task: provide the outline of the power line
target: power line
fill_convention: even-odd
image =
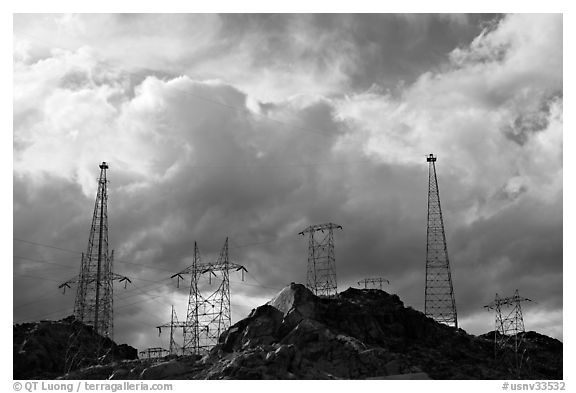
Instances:
[[[51,289],[50,290],[45,292],[42,294],[38,296],[39,298],[40,296],[41,300],[36,300],[14,306],[12,310],[16,310],[31,304],[35,304],[45,302],[52,299],[46,297],[51,296],[57,295],[59,294]]]
[[[51,312],[32,317],[29,319],[36,319],[40,318],[60,312],[71,309],[68,307]],[[141,288],[159,288],[163,283],[161,282],[170,278],[165,278],[160,280],[154,285],[149,285]],[[132,297],[140,295],[137,293],[126,296],[119,296],[117,300],[125,300]],[[59,282],[49,278],[36,276],[29,276],[29,277],[48,281],[52,281]],[[134,302],[136,303],[131,303],[127,305],[121,305],[116,308],[121,308],[127,306],[131,304],[136,304],[140,302]],[[165,295],[159,295],[155,297],[161,297]],[[150,296],[152,295],[147,295]]]
[[[231,280],[230,282],[234,283],[248,286],[259,287],[267,289],[280,290],[281,288],[267,286],[263,284],[254,277],[251,273],[247,272],[247,273],[258,285],[254,284],[250,284],[245,282]],[[22,259],[34,262],[51,264],[69,268],[71,268],[71,266],[59,264],[45,260],[36,260],[29,258],[18,256],[14,256],[14,258]],[[145,279],[138,277],[134,277],[140,281],[144,281],[152,283],[158,283],[165,280],[170,278],[165,278],[161,280],[151,280]],[[59,282],[56,280],[50,279],[50,278],[34,276],[36,278]],[[271,242],[273,241],[250,244],[244,246],[250,246],[256,244],[272,243]],[[118,298],[122,299],[122,295]],[[15,276],[19,274],[14,273]],[[234,247],[230,247],[231,250]],[[239,246],[234,248],[240,248]],[[166,269],[160,269],[163,270],[168,270]],[[31,275],[27,277],[32,277]],[[19,275],[24,276],[25,275]]]
[[[151,299],[164,306],[165,305],[170,303],[166,303],[153,298],[150,294],[148,294],[138,287],[139,286],[134,285],[135,289],[139,291],[139,292],[145,296],[150,297]]]
[[[28,241],[22,239],[18,239],[14,238],[14,240],[39,246],[44,247],[60,250],[81,255],[82,253],[77,251],[58,247],[41,243]],[[114,260],[114,263],[120,263],[133,265],[161,271],[164,271],[172,273],[172,270],[160,268],[160,267],[143,264],[135,262],[131,262],[120,260]],[[42,260],[40,261],[25,257],[15,256],[13,257],[16,258],[37,262],[56,264],[53,260]],[[164,261],[176,260],[172,259],[168,260],[164,259]],[[75,268],[72,266],[66,266],[68,267]],[[60,266],[65,266],[64,264]]]
[[[30,320],[37,320],[41,318],[44,318],[50,315],[56,314],[61,312],[69,310],[69,307],[61,309],[55,311],[38,315],[27,318]],[[116,309],[118,309],[122,308],[141,303],[147,301],[151,300],[149,299],[146,299],[127,304],[117,306]],[[154,297],[161,297],[164,295],[158,295],[156,296],[151,296]],[[19,323],[23,323],[25,322],[21,320],[21,322],[16,322]]]
[[[73,250],[37,242],[34,242],[22,239],[14,238],[14,240],[25,243],[32,244],[36,246],[51,248],[81,255],[81,252]],[[288,236],[279,236],[271,240],[252,243],[236,245],[228,249],[239,249],[254,246],[274,243],[280,240],[288,238]],[[145,268],[173,273],[173,270],[136,262],[132,262],[114,259],[114,263],[119,263],[133,265]],[[36,262],[47,263],[72,268],[74,268],[74,266],[59,264],[53,260],[36,260],[31,258],[19,256],[14,256],[14,258],[22,259]],[[162,261],[165,262],[179,260],[188,257],[184,255],[180,257],[167,259],[163,258]],[[292,239],[292,241],[299,240],[297,239]]]
[[[45,264],[43,263],[69,268],[75,268],[73,267],[68,265],[64,265],[49,261],[43,260],[37,260],[29,258],[18,256],[14,256],[14,258],[35,262]],[[135,278],[139,281],[144,281],[152,283],[156,283],[160,281],[156,280],[150,280],[139,277]],[[56,281],[55,280],[45,278],[43,278],[47,280]]]
[[[257,280],[255,276],[248,271],[249,272],[246,272],[248,276],[250,276],[254,281],[258,283],[260,287],[270,289],[277,290],[281,290],[281,288],[279,288],[269,287],[264,285],[258,280]],[[245,284],[248,285],[250,284]]]
[[[21,256],[16,256],[16,255],[12,258],[20,259],[28,261],[40,263],[44,264],[48,264],[55,265],[68,268],[75,268],[74,266],[66,265],[51,261],[52,260],[39,260],[25,257]]]
[[[143,289],[156,290],[160,288],[164,285],[164,281],[171,279],[167,277],[163,279],[155,282],[156,283],[145,285],[139,289]],[[134,293],[131,291],[137,290],[136,286],[134,284],[134,287],[125,291],[131,293],[128,295],[122,296],[118,296],[118,300],[124,300],[139,295],[138,293]]]
[[[58,280],[51,279],[49,278],[36,276],[30,275],[25,275],[14,273],[13,272],[13,276],[27,278],[41,279],[44,280],[56,282],[61,282]]]
[[[152,284],[142,287],[134,286],[134,288],[128,290],[129,292],[136,290],[140,293],[133,293],[129,295],[118,296],[118,301],[123,301],[127,299],[141,294],[151,298],[160,297],[164,295],[154,296],[146,293],[143,289],[154,290],[158,289],[164,285],[164,281],[171,279],[167,277],[160,280],[149,280],[141,278],[136,279],[149,282]],[[18,238],[15,238],[17,241],[37,246],[60,250],[77,254],[82,254],[73,250]],[[249,276],[258,284],[251,284],[244,282],[240,282],[232,281],[232,283],[254,287],[258,287],[273,290],[278,290],[280,289],[264,285],[252,274],[248,272]],[[26,260],[38,263],[54,265],[69,268],[73,267],[48,260],[41,260],[19,256],[14,256],[14,258]],[[239,245],[237,245],[233,248],[242,248],[257,245],[274,243],[283,237],[279,237],[268,241]],[[14,273],[15,277],[31,278],[54,282],[60,282],[51,278]],[[120,261],[120,262],[132,264],[143,267],[151,268],[157,270],[169,271],[169,270],[142,264]],[[40,317],[51,315],[58,312],[68,310],[68,308],[41,315]],[[15,309],[20,309],[34,302],[18,305]],[[127,305],[119,305],[119,307],[123,307]],[[129,304],[137,304],[138,302]]]
[[[80,254],[81,255],[82,253],[77,251],[59,247],[43,244],[30,241],[18,238],[13,238],[13,240],[24,243],[32,244],[33,245],[45,247],[54,249],[70,253]]]
[[[251,273],[247,272],[247,273],[254,281],[260,285],[250,284],[245,282],[230,280],[231,283],[239,284],[249,286],[265,288],[265,289],[280,290],[280,288],[271,287],[264,285],[257,280]],[[18,256],[14,256],[14,258],[26,260],[39,263],[43,263],[55,265],[64,267],[69,268],[73,268],[72,266],[60,264],[53,262],[45,260],[37,260],[29,258]],[[160,280],[150,280],[135,276],[135,279],[139,281],[144,281],[152,283],[158,283],[169,278],[165,278]],[[49,278],[34,276],[26,276],[29,277],[33,277],[51,281],[60,282]],[[262,242],[260,243],[256,243],[254,244],[272,243],[270,242]],[[121,299],[124,297],[120,296],[118,297]],[[23,274],[19,276],[25,277]],[[250,246],[255,244],[245,245]],[[15,276],[19,274],[14,273]],[[162,269],[168,271],[167,269]]]
[[[154,284],[141,287],[134,286],[134,288],[127,291],[136,290],[141,293],[134,293],[123,296],[118,296],[118,301],[123,301],[130,298],[141,295],[145,295],[148,299],[141,300],[126,304],[120,304],[115,306],[115,309],[119,309],[142,303],[148,301],[153,300],[159,303],[168,304],[156,299],[166,296],[164,294],[158,295],[145,294],[144,289],[148,289],[148,290],[161,288],[160,287],[165,284],[163,282],[171,279],[168,277],[158,281]],[[30,317],[15,323],[23,323],[27,320],[36,320],[65,311],[69,311],[70,307],[66,307],[52,311],[47,313],[39,314]],[[233,281],[232,282],[244,285],[257,286],[269,289],[279,290],[279,288],[274,288],[261,285],[257,285]],[[39,279],[48,281],[59,282],[45,277],[33,276],[28,276],[31,278]],[[17,309],[39,302],[35,301],[13,307]],[[240,307],[251,307],[244,304],[242,305],[231,303],[232,305]],[[252,274],[248,273],[256,282],[259,282]]]
[[[243,285],[247,286],[263,288],[267,289],[276,290],[281,290],[280,288],[276,288],[262,285],[251,284],[240,281],[230,280],[231,283]]]
[[[166,278],[157,282],[159,283],[155,285],[146,286],[141,288],[133,288],[138,290],[148,298],[146,299],[126,304],[121,304],[115,307],[115,309],[118,309],[141,303],[165,296],[163,295],[153,295],[147,294],[141,290],[147,288],[158,288],[161,286],[161,282],[166,280],[170,278]],[[64,311],[69,310],[69,306],[65,308],[59,309],[54,311],[29,317],[27,319],[35,320]],[[136,293],[126,296],[119,296],[117,300],[125,300],[132,297],[140,295],[140,293]],[[33,278],[51,281],[56,281],[43,277],[35,277]],[[239,306],[244,306],[246,305],[241,305],[233,304]],[[21,322],[16,323],[22,323],[25,321],[21,320]],[[23,306],[28,304],[24,304]]]

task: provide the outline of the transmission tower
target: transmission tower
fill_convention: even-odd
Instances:
[[[513,296],[504,298],[500,298],[497,293],[494,301],[484,307],[495,312],[495,323],[494,340],[495,356],[496,358],[499,350],[504,350],[512,346],[517,371],[519,371],[521,364],[518,354],[520,350],[523,339],[523,334],[525,330],[521,306],[521,302],[530,301],[532,300],[519,296],[518,290],[516,289]]]
[[[426,158],[429,165],[429,181],[428,204],[427,232],[426,265],[425,308],[425,315],[430,317],[439,322],[458,328],[457,314],[449,261],[443,220],[435,165],[437,158],[431,154]]]
[[[325,224],[311,225],[298,234],[302,235],[309,234],[309,240],[308,266],[307,277],[307,287],[317,296],[326,296],[330,297],[337,294],[337,285],[334,246],[334,240],[333,229],[342,229],[342,226],[331,223]]]
[[[230,271],[240,271],[244,281],[244,273],[248,270],[243,266],[229,261],[228,239],[227,237],[224,246],[217,260],[209,263],[201,263],[199,250],[195,241],[193,264],[182,271],[172,276],[172,278],[176,277],[178,286],[184,274],[190,274],[191,279],[186,321],[183,325],[184,339],[183,351],[184,355],[203,354],[216,345],[220,336],[231,324],[230,285],[229,279]],[[200,280],[204,275],[208,275],[208,283],[212,286],[212,280],[220,281],[218,287],[213,291],[201,291],[199,287]]]
[[[163,348],[159,347],[151,347],[153,348],[148,348],[145,350],[139,352],[141,358],[152,359],[159,359],[169,354],[169,351]]]
[[[89,237],[87,252],[82,254],[81,261],[81,267],[79,275],[58,286],[63,289],[70,288],[70,284],[77,284],[77,288],[74,309],[75,318],[85,324],[93,327],[95,332],[102,336],[112,338],[113,334],[113,281],[124,282],[125,286],[131,280],[127,277],[113,273],[113,266],[114,250],[109,253],[107,201],[108,197],[106,172],[109,167],[105,161],[99,165],[100,175],[98,182],[98,188]]]
[[[172,304],[171,313],[171,319],[170,323],[163,324],[156,327],[158,329],[159,337],[163,328],[170,328],[170,336],[169,351],[169,355],[176,355],[178,352],[178,346],[174,338],[174,332],[176,328],[186,328],[186,322],[179,322],[173,305]]]
[[[359,287],[360,286],[364,286],[364,290],[365,289],[373,288],[382,290],[383,288],[383,284],[385,281],[388,285],[389,283],[390,282],[386,279],[378,277],[379,278],[366,278],[358,282]]]

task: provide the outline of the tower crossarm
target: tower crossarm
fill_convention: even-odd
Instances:
[[[172,323],[167,323],[160,325],[156,326],[159,332],[159,336],[161,333],[161,329],[164,328],[183,328],[188,327],[187,323],[185,322],[174,322]]]
[[[79,278],[76,276],[62,283],[58,286],[58,289],[63,289],[64,294],[66,290],[66,288],[70,289],[72,284],[75,284],[79,282]]]
[[[216,262],[212,263],[202,264],[197,266],[198,271],[200,274],[204,274],[210,272],[222,271],[227,270],[241,271],[243,273],[248,271],[244,266],[234,263],[230,262],[224,263],[226,262]]]
[[[72,284],[77,284],[81,282],[80,277],[76,276],[58,285],[58,289],[63,289],[64,293],[67,288],[70,289]],[[132,283],[132,281],[127,277],[119,274],[113,273],[111,273],[110,276],[111,281],[115,281],[124,282],[126,287],[127,283]]]
[[[132,283],[132,281],[127,277],[116,273],[112,273],[111,276],[111,280],[113,281],[124,282],[125,289],[128,283]]]
[[[144,357],[145,355],[148,359],[153,358],[159,358],[169,353],[169,351],[163,348],[159,347],[152,347],[154,348],[149,348],[145,350],[139,352],[140,356]]]
[[[382,278],[365,278],[365,279],[358,281],[358,285],[362,286],[363,285],[364,285],[366,289],[369,284],[374,284],[372,285],[378,284],[381,286],[383,282],[387,282],[385,283],[390,284],[389,280]]]
[[[532,301],[533,300],[516,295],[513,296],[504,298],[500,298],[495,300],[489,304],[483,307],[489,310],[492,310],[500,308],[502,306],[511,306],[515,305],[520,302],[528,301]]]
[[[339,225],[331,223],[327,223],[323,224],[311,225],[302,231],[297,234],[302,235],[304,235],[311,232],[328,230],[333,229],[343,229],[341,225]]]
[[[211,263],[206,263],[195,265],[197,266],[192,265],[183,270],[182,271],[171,276],[173,278],[183,279],[182,275],[193,274],[200,275],[204,274],[209,273],[227,270],[240,271],[242,272],[242,279],[244,278],[243,274],[248,270],[242,265],[231,262],[213,262]]]

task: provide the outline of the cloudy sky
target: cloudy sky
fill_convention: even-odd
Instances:
[[[115,272],[131,277],[135,285],[115,288],[115,339],[142,348],[167,344],[167,335],[158,338],[154,327],[169,320],[171,303],[183,320],[187,301],[186,288],[167,278],[189,265],[195,240],[205,261],[214,258],[228,235],[232,260],[245,266],[250,274],[243,283],[239,276],[231,276],[233,322],[239,320],[289,282],[305,282],[307,241],[296,234],[310,224],[333,222],[344,226],[335,236],[338,284],[341,291],[367,276],[389,278],[388,292],[397,293],[406,304],[422,311],[424,298],[428,167],[424,155],[437,154],[437,169],[460,326],[474,335],[493,329],[494,316],[482,308],[498,294],[509,297],[517,287],[522,295],[537,301],[524,307],[526,328],[562,339],[562,218],[562,149],[563,137],[562,16],[557,14],[483,15],[288,15],[43,15],[14,15],[13,65],[14,69],[13,150],[14,322],[62,318],[72,313],[74,290],[62,295],[56,285],[79,273],[79,253],[86,249],[101,160],[110,162],[109,237],[116,254]]]

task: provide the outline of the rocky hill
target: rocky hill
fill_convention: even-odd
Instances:
[[[494,358],[494,333],[477,337],[441,324],[404,305],[397,296],[378,290],[349,289],[330,299],[315,296],[301,284],[291,284],[276,295],[271,301],[253,310],[248,317],[238,322],[221,335],[218,345],[204,357],[180,357],[157,362],[141,360],[126,361],[94,366],[71,372],[61,377],[67,379],[384,379],[390,378],[423,379],[509,379],[519,377],[525,379],[562,379],[562,342],[530,331],[524,334],[525,350],[523,354],[520,375],[516,374],[513,357],[506,350]]]
[[[98,364],[108,364],[127,359],[137,359],[137,350],[125,344],[118,345],[108,338],[103,337],[95,333],[92,328],[77,321],[72,316],[59,321],[43,321],[32,323],[17,324],[13,326],[13,379],[52,379],[74,370]]]
[[[417,311],[405,307],[398,297],[379,290],[348,289],[333,299],[318,298],[300,284],[291,284],[267,304],[254,310],[249,317],[232,326],[221,338],[220,343],[205,360],[208,366],[193,377],[198,378],[376,378],[409,374],[413,377],[428,377],[434,379],[502,379],[516,376],[511,357],[504,353],[495,362],[493,337],[476,337],[436,322]],[[520,377],[528,379],[562,379],[562,342],[530,331],[525,334],[526,351]]]

